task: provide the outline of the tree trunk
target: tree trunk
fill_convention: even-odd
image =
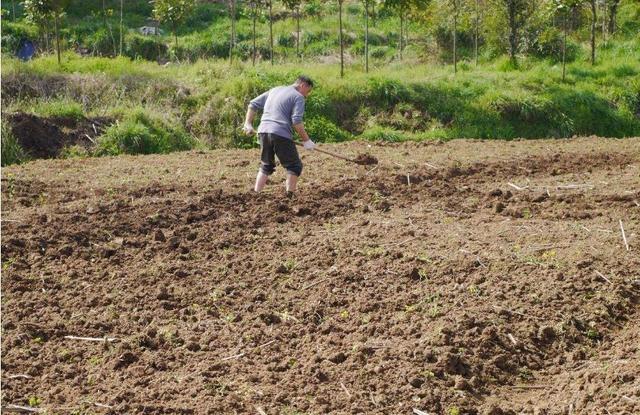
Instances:
[[[369,29],[368,23],[369,17],[369,11],[368,6],[369,0],[365,0],[365,72],[368,73],[369,69],[369,43],[368,45]]]
[[[613,34],[616,32],[617,28],[617,12],[620,1],[621,0],[612,0],[610,7],[609,17],[608,32],[609,34]]]
[[[60,40],[58,24],[59,15],[57,11],[55,12],[54,13],[54,28],[56,39],[57,60],[59,65],[61,65],[61,55]]]
[[[341,77],[344,77],[344,46],[343,39],[342,16],[342,9],[343,1],[345,0],[338,0],[339,6],[339,35],[340,49]]]
[[[596,41],[596,33],[597,11],[597,7],[596,0],[590,0],[591,10],[592,14],[591,35],[591,65],[595,65]]]
[[[121,56],[123,52],[123,39],[124,34],[123,17],[123,4],[124,0],[120,0],[120,40],[119,55]]]
[[[300,9],[300,5],[298,5],[297,8],[296,20],[297,22],[297,28],[296,49],[296,53],[299,60],[301,58],[300,51],[300,14],[301,10]]]
[[[401,10],[399,11],[400,23],[399,46],[399,55],[401,61],[403,58],[403,25],[404,21],[403,16],[403,11]]]
[[[515,64],[517,63],[516,57],[518,44],[518,35],[517,30],[518,30],[516,18],[517,10],[514,1],[509,1],[508,6],[508,14],[510,30],[509,40],[510,46],[510,58],[512,63]]]
[[[372,4],[372,11],[371,15],[372,19],[372,24],[374,28],[376,27],[376,23],[377,19],[375,8],[375,0],[374,0]]]
[[[453,19],[454,17],[453,36],[453,56],[454,70],[454,74],[457,73],[457,26],[458,8],[456,0],[454,0],[454,14]]]
[[[255,66],[256,58],[256,30],[257,10],[257,6],[256,2],[253,3],[252,30],[252,39],[253,43],[252,58],[252,65]]]
[[[606,21],[607,23],[607,0],[603,0],[603,11],[602,30],[603,42],[607,42],[607,35],[606,30],[607,26]]]
[[[113,54],[114,56],[117,54],[115,38],[113,34],[112,26],[108,23],[107,18],[107,14],[106,9],[105,0],[102,0],[103,18],[103,23],[106,31],[107,29],[111,38],[113,50]]]
[[[566,48],[567,30],[568,32],[567,23],[567,12],[566,10],[563,14],[563,32],[564,30],[563,37],[562,58],[562,79],[563,83],[565,81],[566,69]]]
[[[16,22],[16,7],[15,0],[12,0],[12,7],[13,11],[12,16],[12,21]]]
[[[270,44],[270,55],[271,65],[274,65],[274,52],[273,31],[273,15],[272,10],[273,0],[269,0],[269,16]]]
[[[478,64],[478,51],[479,29],[479,0],[476,0],[476,11],[475,28],[474,45],[474,49],[475,65],[477,68]]]
[[[177,51],[178,43],[177,30],[177,26],[175,22],[172,24],[175,41],[176,53]]]
[[[235,34],[235,0],[229,0],[230,23],[230,36],[229,53],[229,57],[230,63],[233,63],[233,58]]]

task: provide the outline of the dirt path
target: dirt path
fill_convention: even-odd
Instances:
[[[304,155],[305,171],[297,199],[283,198],[281,170],[263,195],[249,192],[258,159],[256,151],[194,152],[160,156],[41,161],[2,170],[2,405],[36,405],[49,413],[374,414],[411,414],[414,408],[429,414],[640,414],[639,322],[640,273],[640,140],[588,139],[494,142],[456,140],[448,143],[385,145],[351,143],[328,148],[350,157],[366,152],[380,160],[376,166],[355,166],[317,153]],[[115,338],[115,342],[71,340],[64,336]],[[621,222],[629,249],[622,240]]]

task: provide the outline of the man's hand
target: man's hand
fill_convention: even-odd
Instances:
[[[242,129],[245,134],[250,135],[255,134],[255,131],[252,125],[248,123],[245,123]]]
[[[315,144],[311,139],[307,139],[309,140],[303,141],[303,147],[307,150],[312,150],[315,148]]]

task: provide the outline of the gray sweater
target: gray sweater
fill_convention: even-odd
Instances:
[[[258,133],[269,133],[292,139],[292,126],[302,122],[305,108],[305,98],[292,86],[280,86],[272,89],[262,94],[251,101],[249,106],[256,111],[263,111],[260,124],[258,128]]]

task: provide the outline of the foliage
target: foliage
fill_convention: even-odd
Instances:
[[[7,126],[7,124],[3,119],[1,130],[1,147],[0,151],[1,157],[1,163],[2,167],[13,164],[18,164],[29,160],[29,156],[20,145],[15,137],[11,132]]]
[[[122,121],[108,128],[103,136],[101,136],[98,145],[96,155],[142,154],[165,153],[192,149],[196,145],[196,141],[179,126],[171,125],[160,118],[149,114],[141,109],[136,109],[126,115]]]

